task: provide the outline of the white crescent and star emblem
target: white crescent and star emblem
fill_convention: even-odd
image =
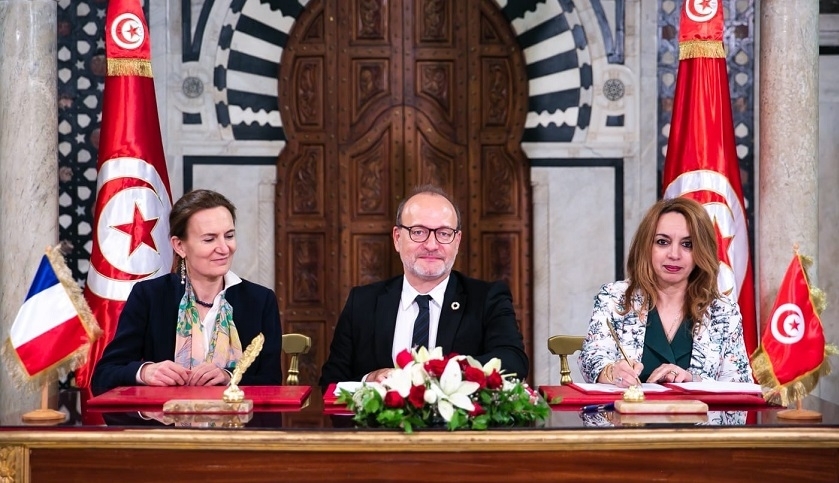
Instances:
[[[685,0],[685,11],[689,19],[695,22],[702,23],[711,20],[717,12],[718,8],[718,0]]]
[[[783,344],[791,345],[796,343],[803,338],[805,331],[805,323],[803,313],[801,309],[798,305],[791,303],[786,303],[779,307],[773,312],[770,327],[772,334],[777,341]]]
[[[142,45],[145,38],[145,30],[142,22],[134,13],[124,13],[116,17],[111,27],[111,36],[114,42],[120,47],[127,50],[134,50],[138,48]]]
[[[100,168],[97,196],[104,200],[101,206],[97,201],[97,209],[102,209],[97,214],[96,241],[92,255],[87,285],[93,292],[104,298],[115,300],[126,300],[135,282],[169,270],[172,262],[172,252],[169,242],[168,216],[171,209],[171,204],[166,186],[155,168],[144,160],[126,157],[110,159]]]
[[[702,202],[713,222],[718,233],[718,243],[721,247],[724,255],[721,259],[718,281],[719,290],[737,300],[744,283],[749,261],[748,235],[745,211],[740,201],[739,195],[734,190],[729,180],[724,174],[710,170],[698,170],[682,173],[667,186],[664,197],[669,199],[680,196],[686,196]],[[713,202],[703,201],[703,197],[718,200]]]

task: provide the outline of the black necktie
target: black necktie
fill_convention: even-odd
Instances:
[[[412,347],[424,347],[428,348],[429,336],[429,323],[430,319],[429,310],[429,301],[432,297],[429,295],[418,295],[415,300],[419,308],[419,312],[415,321],[413,332]]]

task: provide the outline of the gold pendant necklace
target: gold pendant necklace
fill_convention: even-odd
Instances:
[[[680,311],[675,318],[674,316],[674,321],[671,327],[666,333],[667,338],[669,342],[672,342],[675,335],[682,322],[682,315]]]

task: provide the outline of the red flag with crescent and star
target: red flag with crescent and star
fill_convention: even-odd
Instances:
[[[679,62],[669,137],[662,181],[665,198],[684,196],[702,203],[714,223],[716,229],[720,267],[718,286],[721,293],[729,295],[738,302],[742,316],[746,350],[750,355],[756,349],[758,328],[755,312],[755,299],[746,214],[735,144],[725,51],[723,45],[724,22],[721,2],[714,0],[685,0],[681,11],[679,41]]]
[[[820,376],[830,372],[826,356],[836,352],[835,347],[827,345],[819,315],[820,310],[824,304],[824,293],[810,286],[805,269],[812,261],[796,252],[781,283],[773,308],[761,339],[760,347],[751,358],[751,364],[756,378],[761,385],[771,390],[765,394],[765,399],[784,405],[797,401],[810,392],[816,385]]]
[[[128,295],[136,282],[169,273],[172,261],[172,252],[168,239],[168,216],[171,209],[171,193],[162,142],[151,65],[151,50],[147,24],[139,0],[110,0],[107,11],[105,37],[107,64],[107,73],[104,87],[92,249],[85,296],[103,331],[103,336],[92,345],[88,362],[76,372],[77,386],[89,388],[93,368],[114,335],[119,317]]]

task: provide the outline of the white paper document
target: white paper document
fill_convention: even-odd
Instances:
[[[709,381],[702,381],[700,382],[694,382],[672,383],[673,386],[689,392],[691,391],[709,393],[717,393],[721,394],[730,393],[743,394],[747,393],[762,394],[762,390],[760,384],[748,383]]]
[[[612,384],[592,383],[575,383],[576,386],[585,392],[597,392],[620,393],[625,392],[627,388],[616,386]],[[673,389],[654,383],[642,383],[641,387],[644,393],[659,393],[671,391]]]
[[[354,392],[361,388],[365,383],[358,381],[346,381],[344,382],[338,382],[334,391],[334,396],[339,396],[342,389],[346,390],[350,392]]]

